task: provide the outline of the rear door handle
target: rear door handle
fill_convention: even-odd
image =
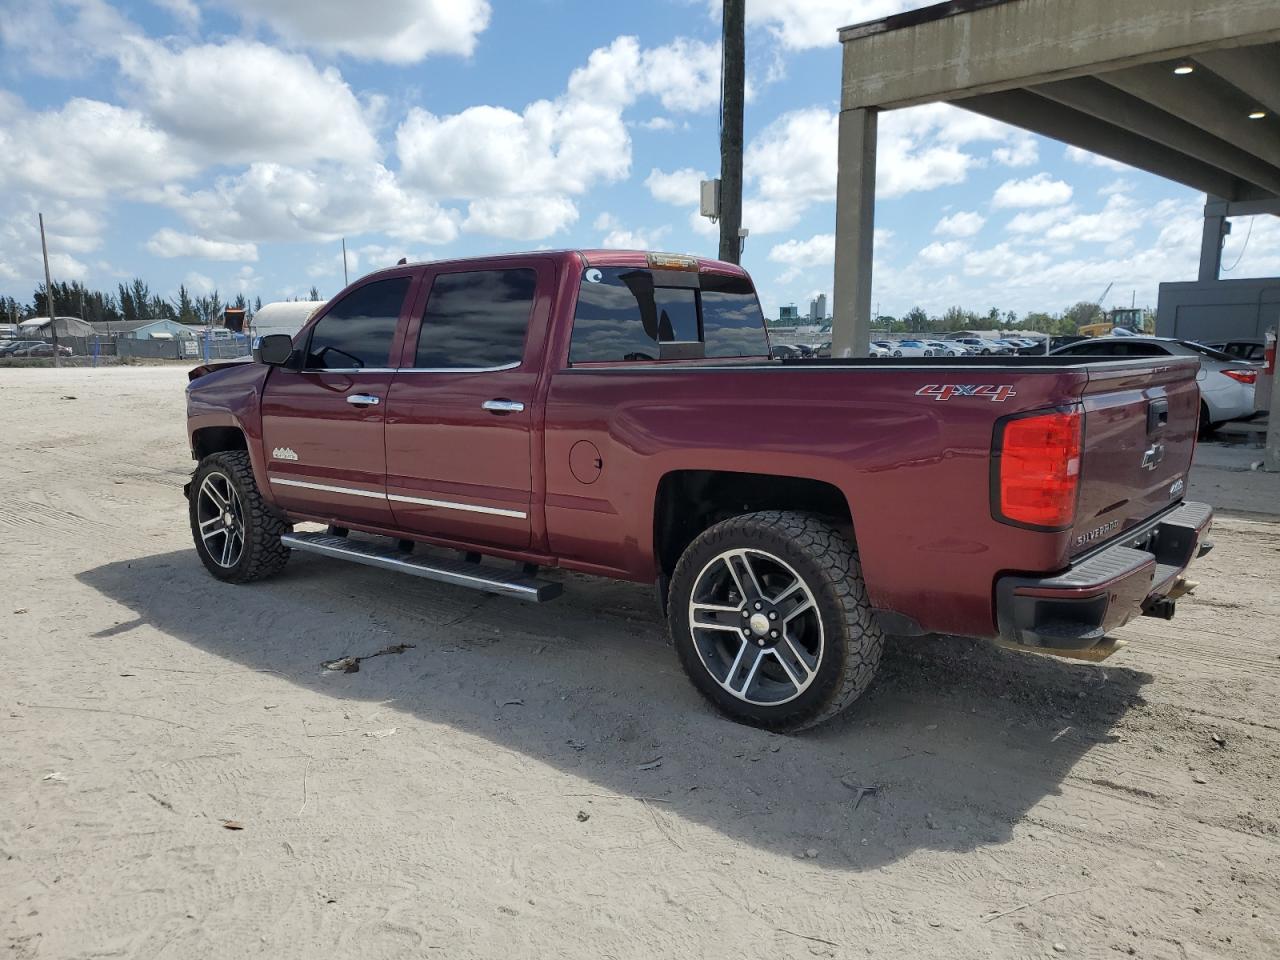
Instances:
[[[380,398],[376,396],[364,394],[355,394],[347,397],[346,401],[350,404],[357,406],[377,406],[380,402]]]
[[[493,399],[483,403],[482,408],[492,413],[502,415],[523,412],[526,405],[522,402],[505,399]]]

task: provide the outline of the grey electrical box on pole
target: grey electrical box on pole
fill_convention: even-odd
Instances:
[[[700,181],[700,215],[715,222],[720,216],[720,191],[721,181],[717,179]]]

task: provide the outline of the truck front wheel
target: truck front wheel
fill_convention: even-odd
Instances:
[[[721,711],[737,721],[780,731],[805,729],[825,721],[851,705],[869,686],[880,660],[884,641],[865,591],[856,549],[841,531],[817,515],[769,511],[738,516],[708,528],[684,551],[672,578],[668,610],[669,627],[684,669],[696,687]]]
[[[201,560],[213,576],[226,582],[245,583],[269,577],[283,568],[291,552],[281,541],[281,535],[292,527],[263,501],[254,477],[248,452],[229,451],[211,454],[200,462],[190,486],[189,515],[194,542]]]

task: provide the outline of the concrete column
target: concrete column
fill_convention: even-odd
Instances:
[[[877,138],[877,111],[872,108],[842,110],[839,120],[839,133],[832,341],[832,357],[866,357],[869,351],[871,323],[871,303]]]
[[[1225,237],[1230,231],[1230,225],[1225,216],[1227,205],[1224,201],[1209,196],[1206,204],[1204,216],[1198,277],[1199,283],[1219,281],[1222,249]]]

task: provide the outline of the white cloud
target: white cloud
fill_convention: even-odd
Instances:
[[[962,240],[954,240],[950,241],[935,241],[920,250],[918,256],[920,260],[931,265],[938,266],[948,265],[955,262],[968,251],[969,245]]]
[[[747,146],[744,158],[744,178],[754,189],[754,195],[745,199],[743,222],[755,235],[785,230],[795,225],[806,208],[815,203],[834,200],[836,173],[836,115],[822,108],[808,108],[785,114],[773,121]]]
[[[128,192],[191,175],[198,168],[189,155],[138,111],[95,100],[74,98],[60,109],[41,113],[26,113],[12,102],[7,105],[5,127],[0,127],[0,187],[7,182],[30,186],[55,195],[86,198],[101,197],[113,192]]]
[[[807,240],[790,240],[774,246],[770,251],[768,256],[771,261],[780,263],[807,267],[834,264],[835,238],[834,234],[817,234]]]
[[[838,41],[838,29],[851,24],[876,19],[919,5],[919,0],[769,0],[747,3],[747,24],[766,26],[787,49],[796,50],[835,45]],[[720,0],[708,0],[712,15],[718,15],[721,8]]]
[[[664,226],[653,230],[634,230],[625,228],[620,225],[616,225],[601,239],[600,246],[604,249],[642,250],[653,250],[658,248],[663,238],[668,232],[668,228]]]
[[[306,170],[278,164],[255,163],[239,176],[219,178],[212,187],[189,193],[171,189],[162,199],[203,235],[221,239],[247,241],[280,240],[331,240],[368,233],[385,233],[398,239],[431,244],[451,242],[458,235],[459,214],[401,186],[391,172],[377,163],[361,166],[318,165]]]
[[[355,8],[349,0],[217,0],[223,5],[233,9],[249,22],[263,21],[286,41],[328,52],[399,64],[415,63],[432,54],[457,54],[467,56],[474,51],[478,35],[488,27],[491,10],[487,0],[379,0]]]
[[[1001,184],[994,194],[992,202],[994,207],[1007,208],[1054,206],[1063,204],[1071,199],[1073,192],[1071,186],[1063,181],[1053,179],[1048,173],[1043,172],[1024,180],[1008,180]]]
[[[151,0],[158,6],[166,10],[185,28],[192,29],[199,25],[201,18],[201,12],[194,0]]]
[[[1007,231],[1017,234],[1042,234],[1052,226],[1074,215],[1076,210],[1072,204],[1033,211],[1023,211],[1014,216],[1006,226]]]
[[[706,172],[692,168],[683,168],[668,173],[654,167],[646,179],[645,184],[654,199],[664,203],[682,206],[691,205],[696,207],[700,205],[700,183],[710,178]]]
[[[536,101],[519,114],[502,107],[475,106],[443,119],[414,107],[395,134],[405,182],[442,197],[481,198],[502,195],[516,196],[528,193],[582,193],[599,181],[612,182],[627,177],[630,167],[630,140],[618,111],[575,101]]]
[[[718,52],[716,47],[680,38],[661,48],[643,50],[634,37],[619,37],[611,45],[594,50],[585,65],[572,72],[565,93],[553,100],[537,100],[520,111],[482,104],[442,118],[420,108],[412,109],[395,133],[403,183],[436,198],[459,198],[473,201],[464,229],[527,241],[554,233],[577,219],[577,209],[571,198],[604,183],[616,182],[630,175],[631,141],[622,113],[644,92],[658,96],[668,110],[690,110],[712,105],[718,95]],[[682,77],[682,83],[669,82],[674,71]]]
[[[340,281],[344,274],[343,254],[341,249],[335,252],[320,256],[309,265],[306,271],[308,276],[314,279],[332,279]],[[348,249],[346,253],[346,272],[348,277],[359,277],[360,254],[356,251]]]
[[[63,78],[80,77],[94,67],[98,59],[110,54],[123,37],[137,32],[136,28],[105,0],[68,0],[60,4],[48,2],[22,2],[0,3],[0,45],[6,48],[6,58],[13,64],[21,63],[25,73]]]
[[[986,223],[986,219],[978,213],[970,211],[961,211],[943,218],[936,224],[933,232],[938,235],[960,238],[972,237],[978,233]]]
[[[676,129],[676,125],[675,121],[668,117],[662,116],[657,116],[642,122],[638,125],[645,130],[666,132]]]
[[[100,247],[105,224],[99,214],[80,201],[72,202],[43,198],[38,201],[32,196],[0,192],[0,279],[22,285],[44,284],[37,214],[43,209],[51,272],[55,281],[85,279],[89,271],[87,265],[71,254],[90,252]]]
[[[656,95],[666,109],[674,111],[699,111],[715,105],[719,100],[720,58],[719,46],[677,36],[671,43],[644,51],[635,37],[621,36],[608,46],[595,49],[585,65],[573,71],[567,84],[567,98],[588,103],[609,104],[621,107],[633,103],[642,95]]]
[[[1068,146],[1065,151],[1065,156],[1070,160],[1076,163],[1100,167],[1106,169],[1123,171],[1132,169],[1124,164],[1101,155],[1090,152],[1075,146]]]
[[[469,232],[525,241],[539,239],[558,232],[577,220],[578,212],[576,205],[568,197],[553,194],[522,197],[496,197],[473,200],[469,205],[467,217],[462,227]]]
[[[788,269],[779,276],[778,282],[784,285],[791,282],[807,269],[834,264],[835,242],[835,234],[817,234],[806,240],[791,239],[773,247],[767,256],[770,261],[787,265]]]
[[[213,240],[204,237],[182,233],[169,228],[163,228],[155,233],[146,244],[146,249],[154,255],[165,258],[184,257],[193,257],[211,260],[236,261],[255,261],[259,258],[256,244]]]
[[[809,206],[835,200],[838,150],[838,118],[835,112],[815,107],[784,114],[771,123],[747,146],[743,175],[756,192],[745,201],[744,222],[752,231],[761,233],[792,228]],[[971,143],[1008,139],[1013,128],[945,104],[935,104],[885,113],[879,124],[877,171],[877,197],[886,199],[963,182],[971,169],[985,161],[962,148]]]
[[[1051,241],[1073,244],[1081,242],[1104,243],[1113,243],[1137,230],[1147,218],[1135,201],[1125,194],[1117,193],[1109,197],[1104,209],[1096,213],[1077,215],[1049,227],[1044,235]]]
[[[1010,167],[1022,167],[1034,165],[1039,159],[1038,143],[1034,137],[1027,135],[1020,135],[1014,137],[1008,145],[995,149],[992,154],[992,158],[999,164]]]
[[[175,52],[151,41],[136,37],[120,58],[121,70],[135,86],[135,95],[158,127],[194,146],[210,162],[255,162],[302,163],[326,159],[357,163],[374,159],[379,153],[378,143],[353,92],[335,68],[317,69],[307,57],[245,40],[193,46]]]
[[[206,295],[212,292],[216,286],[215,281],[207,275],[192,271],[186,275],[184,281],[185,285],[194,293],[198,295]]]

